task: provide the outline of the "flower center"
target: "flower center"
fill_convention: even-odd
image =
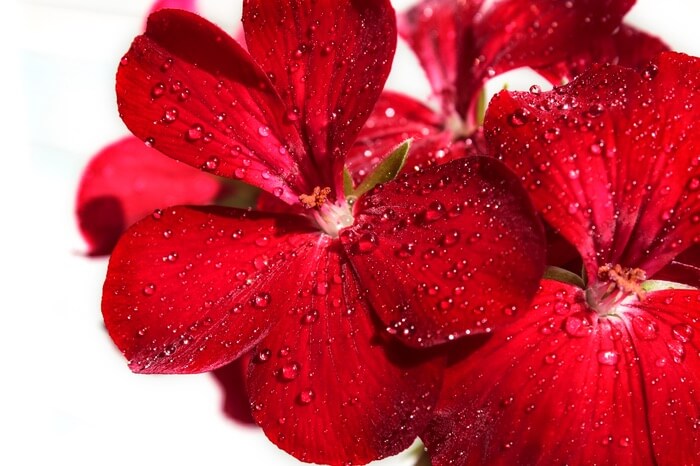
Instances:
[[[299,196],[299,200],[308,211],[308,215],[324,233],[334,238],[338,237],[338,234],[341,229],[351,226],[354,222],[351,207],[347,202],[335,203],[328,201],[328,197],[331,192],[331,188],[327,187],[322,188],[318,186],[313,189],[311,194],[303,194]]]
[[[645,300],[646,292],[641,284],[646,280],[646,274],[643,269],[635,268],[625,268],[618,264],[614,265],[608,264],[599,268],[598,273],[598,281],[586,290],[586,299],[589,306],[595,310],[601,315],[611,315],[616,313],[616,307],[626,299],[633,297],[640,301]]]

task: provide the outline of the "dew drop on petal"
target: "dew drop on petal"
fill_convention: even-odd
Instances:
[[[632,321],[632,325],[634,332],[640,339],[645,340],[652,340],[657,338],[658,334],[658,327],[656,323],[652,320],[643,316],[634,316]]]
[[[151,97],[155,99],[162,97],[165,93],[165,85],[162,83],[157,83],[151,90]]]
[[[143,289],[143,294],[146,296],[152,296],[155,292],[156,287],[155,284],[147,284]]]
[[[265,137],[269,136],[270,132],[270,128],[266,126],[261,126],[260,128],[259,126],[258,132],[260,136]]]
[[[367,232],[362,234],[357,243],[357,248],[358,252],[363,253],[368,253],[374,250],[378,246],[379,242],[377,235],[372,232]]]
[[[619,355],[616,351],[610,350],[603,350],[598,352],[597,359],[600,364],[605,365],[611,366],[616,365],[619,359]]]
[[[297,362],[293,361],[286,364],[280,369],[279,374],[282,379],[286,381],[290,381],[295,379],[298,377],[300,370],[300,366]]]
[[[694,332],[693,328],[689,324],[681,323],[673,326],[672,329],[672,334],[674,338],[678,341],[682,343],[687,343],[693,338]]]
[[[266,292],[260,292],[253,297],[252,303],[254,307],[258,309],[262,309],[266,308],[269,304],[270,300],[270,294]]]
[[[522,126],[526,124],[530,115],[530,111],[524,108],[519,108],[512,113],[509,118],[509,121],[512,126],[518,127]]]
[[[303,405],[307,405],[311,403],[314,399],[315,398],[315,394],[312,389],[305,389],[299,393],[298,398],[299,403]]]
[[[312,309],[304,314],[301,319],[301,323],[306,325],[314,323],[318,320],[319,314],[318,310]]]
[[[175,108],[168,108],[170,109],[166,109],[163,115],[162,120],[164,123],[168,124],[172,123],[176,121],[178,117],[178,110]]]

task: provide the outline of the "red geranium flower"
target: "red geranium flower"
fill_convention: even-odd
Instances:
[[[643,65],[668,47],[657,39],[620,22],[635,0],[505,0],[486,7],[482,0],[423,0],[399,17],[399,32],[412,48],[425,71],[439,108],[437,112],[408,97],[390,92],[384,93],[359,138],[359,143],[349,159],[349,168],[361,178],[367,167],[377,163],[388,149],[407,137],[415,137],[421,148],[411,160],[412,167],[444,162],[468,154],[484,154],[486,149],[480,127],[484,103],[480,101],[483,85],[490,79],[509,70],[526,66],[536,70],[557,85],[585,70],[593,63],[617,63],[632,67]]]
[[[251,353],[247,382],[253,414],[273,442],[302,460],[334,464],[365,462],[404,450],[426,425],[440,385],[443,360],[404,346],[431,346],[471,333],[486,332],[508,319],[532,297],[544,267],[542,230],[518,180],[496,160],[483,158],[464,159],[384,183],[363,195],[364,190],[388,177],[371,176],[356,188],[343,175],[346,154],[378,98],[392,61],[396,37],[394,12],[387,0],[262,1],[244,1],[244,27],[250,55],[220,29],[193,14],[167,9],[151,16],[145,34],[137,38],[122,61],[116,78],[120,114],[133,133],[170,157],[221,176],[245,181],[270,193],[302,214],[257,212],[219,207],[171,207],[153,213],[126,232],[112,254],[102,297],[106,327],[137,373],[185,373],[209,371]],[[406,153],[399,150],[387,160],[397,172]]]
[[[485,130],[491,149],[519,174],[542,216],[578,249],[584,260],[586,277],[565,282],[544,279],[531,308],[471,356],[455,364],[446,377],[445,386],[432,424],[423,437],[432,453],[433,464],[650,464],[695,465],[700,454],[700,290],[681,284],[655,281],[655,277],[675,256],[700,241],[700,59],[666,52],[642,73],[615,66],[596,67],[570,84],[546,93],[498,93],[486,115]]]

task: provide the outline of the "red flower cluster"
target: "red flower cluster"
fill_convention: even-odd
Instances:
[[[135,185],[150,184],[164,206],[131,227],[113,249],[103,293],[103,313],[109,334],[137,373],[185,373],[211,371],[243,357],[251,414],[273,442],[303,461],[332,464],[363,463],[400,452],[420,435],[434,464],[692,464],[700,453],[699,359],[700,293],[696,242],[700,242],[700,142],[695,122],[700,101],[700,60],[666,52],[661,42],[620,23],[632,0],[502,1],[485,10],[480,1],[425,0],[399,19],[400,31],[416,51],[441,106],[438,112],[401,95],[381,92],[392,61],[397,34],[395,14],[388,0],[245,0],[243,15],[247,51],[214,25],[191,13],[171,9],[154,13],[121,62],[116,80],[120,115],[135,135],[151,147],[200,171],[253,185],[268,194],[258,208],[165,206],[179,202],[209,203],[220,195],[221,182],[193,169],[174,179],[159,164],[145,182],[95,186],[86,175],[80,200],[81,219],[111,228],[94,228],[93,252],[106,252],[143,205],[134,201]],[[500,93],[491,102],[481,134],[478,95],[488,77],[521,66],[531,66],[556,83],[582,75],[550,92]],[[544,271],[545,241],[539,216],[578,250],[585,267],[584,278],[557,268]],[[114,149],[107,163],[95,161],[89,172],[110,181],[110,171],[138,173],[160,154],[142,148],[127,156]],[[407,158],[413,170],[400,173],[407,156],[407,137],[416,139]],[[466,355],[457,338],[476,348]],[[492,334],[478,345],[472,334]]]

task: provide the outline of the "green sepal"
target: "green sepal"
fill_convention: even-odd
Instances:
[[[642,289],[643,289],[647,292],[667,290],[671,289],[686,290],[694,290],[698,289],[692,286],[674,282],[662,280],[647,280],[641,284]]]
[[[355,189],[353,180],[351,175],[347,167],[343,167],[343,185],[344,193],[346,197],[354,196]]]
[[[408,155],[412,140],[412,138],[409,138],[394,149],[362,182],[358,187],[353,189],[351,196],[359,197],[375,187],[379,184],[385,183],[394,179],[400,172],[404,165]],[[344,186],[346,189],[346,197],[348,196],[347,191],[347,185],[344,177]]]
[[[586,286],[583,279],[578,275],[565,269],[553,266],[548,266],[544,273],[543,278],[552,280],[573,285],[583,289],[585,289]]]

